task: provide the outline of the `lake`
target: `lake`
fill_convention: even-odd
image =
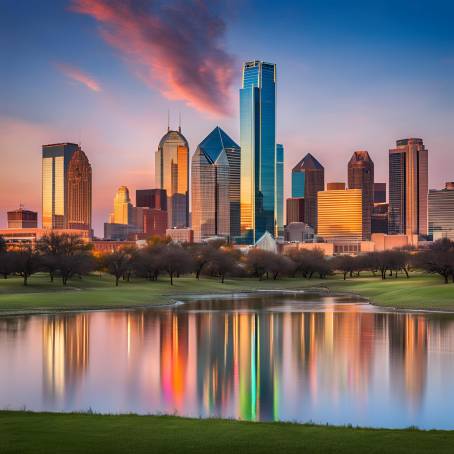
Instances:
[[[195,417],[218,417],[257,421],[291,421],[383,427],[409,427],[454,429],[454,317],[446,314],[408,313],[387,311],[351,298],[289,293],[284,295],[266,294],[250,297],[239,295],[215,299],[203,298],[183,304],[145,310],[72,313],[7,317],[0,318],[0,408],[58,411],[91,411],[106,413],[174,414]]]

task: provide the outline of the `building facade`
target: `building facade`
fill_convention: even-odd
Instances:
[[[117,191],[114,198],[114,210],[111,214],[109,218],[109,222],[115,224],[123,224],[127,225],[133,223],[133,208],[130,197],[129,193],[129,189],[125,186],[120,186]]]
[[[446,183],[445,189],[441,190],[430,190],[428,195],[429,217],[429,236],[435,241],[442,238],[447,238],[454,241],[454,183]]]
[[[413,138],[398,140],[395,148],[389,150],[389,234],[423,235],[428,235],[428,151],[425,147],[422,139]]]
[[[374,203],[386,203],[386,183],[375,183],[374,181]]]
[[[371,217],[374,200],[374,164],[368,152],[364,150],[354,152],[348,164],[348,185],[349,189],[362,189],[363,213],[363,240],[369,240],[371,233]]]
[[[74,153],[69,163],[67,185],[68,189],[67,204],[67,228],[72,229],[91,230],[92,226],[92,168],[86,155],[81,149],[77,149]]]
[[[57,144],[42,145],[42,224],[43,228],[62,229],[67,228],[68,214],[68,172],[69,164],[75,152],[79,149],[79,145],[72,143],[57,143]]]
[[[282,144],[277,144],[276,147],[276,214],[276,224],[275,237],[279,237],[283,238],[284,234],[284,148]]]
[[[322,237],[325,241],[336,242],[342,241],[349,242],[361,241],[363,237],[363,212],[362,189],[347,189],[345,190],[337,190],[321,191],[317,193],[318,201],[318,236]]]
[[[166,237],[170,238],[170,240],[176,243],[185,243],[192,244],[194,241],[194,233],[192,229],[190,228],[168,228],[166,231]]]
[[[303,222],[293,222],[285,226],[285,241],[290,242],[310,242],[314,241],[314,229],[305,223]]]
[[[239,225],[232,222],[232,216],[237,221],[239,220],[238,205],[239,174],[238,170],[240,157],[240,148],[221,128],[216,127],[198,146],[192,158],[191,171],[192,219],[192,228],[194,232],[194,242],[200,242],[214,236],[229,238],[239,231]],[[230,163],[234,167],[231,173]],[[231,184],[234,190],[231,192]]]
[[[288,198],[286,201],[286,226],[292,223],[301,222],[305,222],[305,200],[302,196],[298,198]]]
[[[145,207],[154,209],[158,209],[163,211],[167,211],[167,195],[166,190],[162,189],[143,189],[141,190],[136,190],[136,207]]]
[[[304,221],[312,227],[317,233],[317,193],[324,190],[324,168],[309,152],[292,170],[292,198],[305,198],[305,210]]]
[[[241,165],[241,241],[247,244],[253,244],[267,231],[274,234],[276,223],[276,65],[259,61],[250,61],[243,65],[242,87],[240,91],[240,129]]]
[[[38,213],[30,210],[24,210],[22,207],[17,210],[9,211],[7,213],[7,223],[9,229],[14,229],[37,228],[38,226]]]
[[[155,181],[158,188],[166,191],[167,199],[168,223],[169,227],[187,227],[189,222],[189,146],[187,141],[181,132],[181,127],[176,131],[168,129],[167,133],[162,137],[155,155]]]

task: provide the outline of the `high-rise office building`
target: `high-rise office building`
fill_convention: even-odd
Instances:
[[[143,189],[141,190],[136,190],[136,207],[146,207],[154,209],[158,209],[163,211],[167,211],[167,195],[165,190],[161,189]]]
[[[375,183],[374,181],[374,203],[386,203],[386,183]]]
[[[293,223],[300,222],[304,222],[305,208],[305,200],[302,196],[298,198],[288,198],[286,201],[286,225]]]
[[[434,241],[443,238],[448,238],[454,241],[454,182],[450,182],[446,184],[445,189],[441,190],[430,190],[428,197],[429,221],[429,234]]]
[[[284,234],[284,148],[282,144],[277,144],[276,147],[276,214],[276,229],[275,236],[283,238]]]
[[[194,232],[194,240],[198,242],[213,236],[222,236],[229,238],[239,231],[239,186],[240,148],[221,128],[216,127],[199,145],[192,158],[191,175],[192,215],[192,228]]]
[[[428,235],[428,151],[425,147],[422,139],[413,138],[398,140],[395,148],[389,150],[389,234]]]
[[[38,213],[33,211],[28,210],[24,210],[21,205],[19,209],[7,212],[7,218],[8,228],[11,229],[37,228],[38,220]]]
[[[348,185],[349,189],[361,189],[363,194],[362,201],[363,199],[363,240],[369,240],[371,233],[371,217],[373,205],[374,193],[374,164],[368,152],[364,150],[354,152],[348,164]]]
[[[120,224],[132,224],[133,220],[133,208],[130,197],[129,193],[129,189],[125,186],[120,186],[117,191],[114,198],[114,210],[109,219],[109,223]]]
[[[168,222],[169,227],[188,227],[189,215],[189,146],[187,141],[181,132],[181,126],[177,131],[168,129],[167,133],[162,137],[155,155],[155,178],[156,186],[161,189],[166,190],[168,201],[167,200]]]
[[[72,143],[57,143],[57,144],[42,145],[42,224],[44,228],[62,229],[67,228],[68,214],[68,173],[69,165],[74,153],[79,149],[79,145]]]
[[[243,64],[242,87],[240,91],[240,129],[241,165],[241,241],[250,244],[255,243],[267,231],[274,235],[276,223],[276,78],[276,65],[259,61],[250,61]]]
[[[303,197],[305,200],[305,209],[304,222],[314,228],[315,232],[317,232],[317,193],[324,190],[324,168],[309,152],[292,170],[292,198],[299,198]]]
[[[92,220],[92,171],[91,166],[85,153],[81,149],[77,149],[74,153],[69,163],[68,169],[67,190],[67,228],[72,229],[91,230]]]
[[[363,238],[363,212],[362,189],[347,189],[345,190],[330,190],[318,192],[318,235],[327,241],[344,241],[348,242],[361,241]]]

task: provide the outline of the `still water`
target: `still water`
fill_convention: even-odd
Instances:
[[[385,427],[454,428],[454,318],[450,316],[385,312],[372,306],[344,298],[289,294],[285,296],[240,297],[213,300],[205,299],[176,306],[150,310],[98,312],[0,318],[0,408],[60,411],[91,410],[98,412],[166,413],[199,417],[215,416],[248,420],[280,420]]]

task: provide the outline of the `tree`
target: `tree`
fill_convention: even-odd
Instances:
[[[86,253],[80,253],[72,255],[63,255],[59,257],[58,262],[58,267],[62,280],[62,284],[66,286],[69,279],[75,276],[83,277],[81,275],[87,274],[95,268],[93,256]]]
[[[245,265],[247,269],[253,276],[258,277],[261,281],[266,271],[268,258],[268,252],[261,249],[256,248],[250,250],[247,255],[245,259]]]
[[[115,277],[115,286],[118,286],[120,278],[126,274],[130,268],[131,256],[126,250],[121,250],[112,253],[103,255],[100,260],[103,268],[107,270],[107,272]]]
[[[38,253],[30,248],[27,248],[22,250],[8,253],[11,254],[12,260],[12,268],[14,272],[23,277],[23,283],[25,287],[28,283],[28,278],[39,270],[40,264],[40,257]]]
[[[134,257],[133,263],[132,263],[134,272],[139,276],[146,278],[150,280],[157,280],[159,274],[162,268],[161,263],[161,254],[165,247],[161,244],[157,244],[154,246],[149,246],[139,251]]]
[[[7,249],[7,245],[5,240],[2,235],[1,237],[0,235],[0,254],[6,253]]]
[[[221,283],[224,283],[226,275],[234,271],[236,264],[235,256],[227,249],[213,249],[211,252],[209,261],[207,267],[213,275],[219,276]]]
[[[343,278],[345,281],[348,275],[352,276],[355,269],[355,260],[352,256],[348,255],[338,255],[333,260],[333,268],[339,271],[343,274]]]
[[[185,273],[192,271],[193,267],[193,262],[191,256],[187,250],[182,247],[177,245],[169,244],[162,251],[160,255],[160,262],[163,270],[167,272],[170,278],[171,284],[172,286],[174,277],[178,276]]]
[[[214,248],[209,244],[195,244],[190,246],[188,250],[192,257],[196,279],[199,279],[203,269],[209,263],[210,259],[213,255],[213,251],[218,248]]]
[[[433,245],[427,250],[420,253],[416,256],[416,262],[419,267],[430,273],[438,274],[443,277],[445,285],[449,283],[449,277],[451,277],[454,283],[454,243],[448,239],[444,238],[433,243]]]
[[[14,272],[14,257],[13,253],[9,252],[2,252],[4,253],[0,253],[0,274],[4,276],[2,277],[7,280],[8,275],[9,275]]]

